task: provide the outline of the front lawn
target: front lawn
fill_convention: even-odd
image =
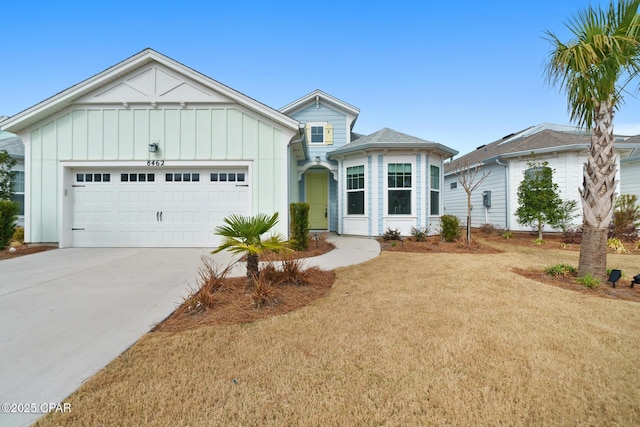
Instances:
[[[539,269],[562,262],[578,266],[578,251],[531,246],[500,246],[503,252],[490,254],[383,252],[379,257],[364,264],[336,270],[337,279],[327,295],[298,310],[249,323],[207,326],[180,332],[155,332],[148,334],[65,400],[73,405],[71,413],[48,416],[37,425],[522,425],[640,425],[640,305],[636,302],[599,298],[541,283],[519,275],[512,268]],[[639,272],[638,256],[609,254],[609,263],[634,276]]]

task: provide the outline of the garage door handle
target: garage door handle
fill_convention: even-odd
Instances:
[[[236,184],[236,187],[249,187],[249,185],[247,184],[243,184],[245,185],[241,184]]]

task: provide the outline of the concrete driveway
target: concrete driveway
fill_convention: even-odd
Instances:
[[[201,263],[200,256],[208,250],[188,248],[169,249],[149,248],[72,248],[53,250],[8,260],[0,261],[0,404],[14,403],[16,410],[26,403],[37,408],[37,413],[6,413],[5,404],[0,412],[0,426],[14,426],[27,425],[42,415],[41,404],[62,402],[86,380],[133,344],[155,324],[169,315],[181,301],[189,285],[195,286],[196,271]]]

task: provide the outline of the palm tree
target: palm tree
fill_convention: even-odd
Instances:
[[[255,282],[259,274],[259,254],[264,250],[279,251],[288,248],[288,242],[279,234],[272,235],[266,240],[262,240],[262,235],[268,232],[278,222],[279,216],[277,212],[270,217],[265,214],[261,214],[251,217],[246,217],[239,215],[233,214],[223,220],[227,224],[216,227],[215,233],[223,237],[223,243],[211,253],[218,253],[226,249],[236,254],[247,254],[247,287],[251,288]]]
[[[551,32],[547,31],[548,40],[553,47],[546,65],[547,76],[551,85],[558,85],[566,92],[571,120],[579,126],[591,129],[591,143],[587,162],[583,171],[583,185],[580,190],[583,212],[583,231],[578,274],[582,277],[587,274],[600,278],[606,277],[606,254],[607,234],[613,213],[616,169],[613,147],[613,114],[623,102],[623,92],[628,83],[639,75],[640,67],[640,18],[638,14],[640,0],[620,0],[617,5],[612,2],[606,10],[591,6],[580,12],[565,25],[576,38],[564,44]]]

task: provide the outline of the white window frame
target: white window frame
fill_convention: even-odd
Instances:
[[[430,164],[429,167],[429,216],[441,216],[441,206],[442,184],[443,180],[442,173],[442,166],[434,164]],[[438,169],[438,186],[436,189],[434,186],[434,180],[432,179],[432,175],[431,171],[433,167]],[[437,193],[438,202],[438,206],[437,213],[433,212],[432,198],[434,193]]]
[[[363,162],[362,164],[354,164],[346,167],[345,172],[346,182],[345,186],[346,188],[346,197],[345,201],[346,215],[353,216],[362,216],[367,214],[367,209],[366,202],[367,198],[366,177],[366,166]],[[363,192],[363,209],[362,213],[349,213],[349,193],[355,193],[358,192]],[[349,168],[357,168],[362,166],[362,187],[356,188],[349,188]]]
[[[414,215],[415,209],[414,203],[415,185],[415,163],[407,161],[403,161],[403,159],[389,159],[389,161],[385,163],[385,194],[386,192],[385,209],[386,215],[393,216],[410,216]],[[400,187],[389,187],[389,169],[390,165],[410,165],[410,176],[411,184],[408,188],[404,186]],[[409,191],[409,213],[394,213],[389,211],[390,195],[392,191]]]
[[[13,193],[16,196],[22,196],[22,203],[20,203],[20,208],[22,212],[17,215],[21,218],[24,218],[25,212],[25,202],[26,202],[25,198],[26,196],[25,192],[26,184],[26,174],[23,166],[21,163],[20,165],[16,164],[16,166],[11,170],[17,174],[20,173],[22,174],[22,191],[16,191],[14,188],[14,184],[13,179],[11,184]]]
[[[310,145],[319,146],[326,145],[325,136],[325,128],[327,124],[327,122],[307,122],[307,125],[309,129],[309,143]],[[319,128],[317,127],[321,128],[322,132],[321,130],[322,141],[318,142],[313,142],[312,139],[313,139],[312,130],[314,128]]]

